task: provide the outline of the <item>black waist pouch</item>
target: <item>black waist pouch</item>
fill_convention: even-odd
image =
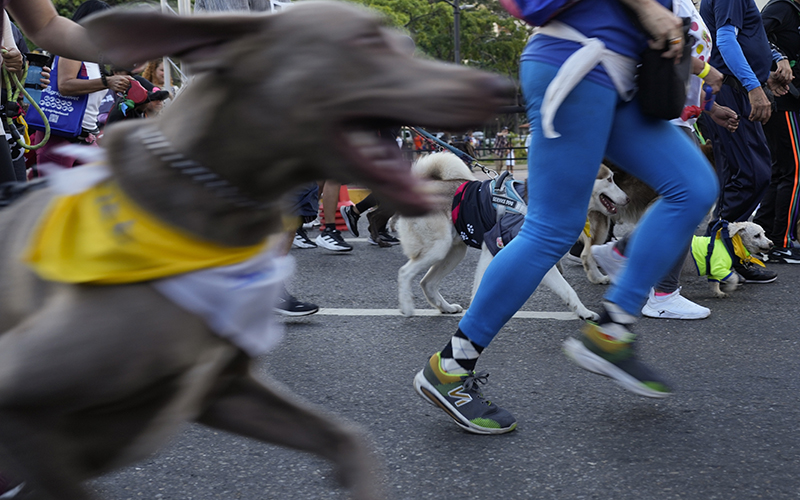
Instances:
[[[686,87],[690,73],[691,65],[691,45],[688,38],[689,18],[683,18],[684,24],[684,47],[680,64],[674,64],[674,59],[668,59],[661,57],[664,51],[647,48],[643,55],[641,64],[638,69],[637,78],[637,96],[644,114],[658,119],[671,120],[680,116],[686,101]]]

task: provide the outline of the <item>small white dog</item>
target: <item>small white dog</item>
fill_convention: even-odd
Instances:
[[[423,217],[399,217],[397,226],[402,248],[409,261],[399,269],[398,284],[400,311],[406,316],[414,316],[414,304],[411,282],[416,275],[427,270],[420,284],[426,299],[434,307],[443,313],[458,313],[464,310],[461,305],[448,303],[442,296],[438,288],[443,278],[455,269],[464,257],[468,246],[464,239],[472,239],[455,228],[452,216],[452,200],[465,182],[480,183],[461,160],[451,153],[435,153],[417,160],[411,171],[418,177],[431,180],[436,189],[447,200],[435,211]],[[595,319],[599,316],[583,305],[574,290],[554,266],[544,276],[542,283],[553,291],[582,319]],[[484,242],[481,255],[475,274],[472,293],[473,297],[493,256]],[[494,208],[470,206],[463,209],[479,211],[494,218]],[[474,237],[473,245],[481,243],[482,237]]]
[[[725,241],[718,231],[713,240],[711,236],[694,236],[692,240],[692,257],[697,271],[700,276],[707,276],[712,291],[717,298],[727,297],[743,282],[743,278],[733,270],[734,259],[752,262],[752,265],[763,265],[759,260],[750,256],[754,254],[768,252],[773,246],[772,241],[767,238],[762,227],[754,222],[736,222],[728,224],[729,241]]]

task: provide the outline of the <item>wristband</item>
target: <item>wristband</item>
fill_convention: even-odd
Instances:
[[[703,69],[697,76],[702,79],[703,79],[709,74],[711,67],[708,62],[705,62],[704,68]]]
[[[101,72],[101,79],[102,83],[105,88],[109,88],[109,84],[108,83],[107,78],[104,72]]]

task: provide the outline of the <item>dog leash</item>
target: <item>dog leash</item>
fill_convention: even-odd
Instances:
[[[35,150],[44,146],[48,141],[50,137],[50,125],[45,114],[39,106],[35,99],[31,97],[15,74],[9,72],[3,64],[2,72],[7,92],[7,103],[6,108],[11,111],[12,105],[16,108],[14,111],[14,116],[9,116],[5,110],[2,113],[9,127],[9,132],[14,140],[23,148],[27,150]],[[45,126],[44,137],[38,144],[27,144],[20,136],[13,119],[23,116],[22,109],[18,102],[20,92],[26,97],[28,101],[37,111],[40,115]],[[26,79],[28,68],[28,62],[26,61],[24,66],[23,81]],[[14,91],[12,85],[12,79],[16,90]],[[7,52],[6,48],[1,50],[3,53]]]
[[[489,169],[483,165],[476,159],[459,149],[438,139],[438,138],[419,127],[409,127],[414,131],[431,141],[440,147],[451,152],[460,158],[471,169],[477,166],[488,176],[493,179],[499,175],[494,171]]]

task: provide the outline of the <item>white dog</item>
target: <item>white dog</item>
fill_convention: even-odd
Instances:
[[[580,234],[580,241],[585,245],[581,254],[581,260],[588,279],[595,284],[610,284],[610,278],[602,273],[598,268],[597,264],[591,252],[591,246],[604,244],[608,236],[611,218],[617,213],[618,208],[627,205],[630,201],[630,197],[615,183],[614,174],[606,165],[601,165],[596,178],[587,216],[587,228]]]
[[[763,229],[760,225],[750,222],[736,222],[728,224],[728,235],[730,239],[727,243],[718,230],[712,242],[712,237],[706,236],[694,236],[692,240],[692,257],[699,275],[708,277],[709,283],[712,291],[717,298],[728,297],[744,280],[732,269],[734,260],[750,261],[757,265],[764,265],[757,259],[752,258],[750,254],[767,253],[773,246],[772,241],[767,238]],[[709,250],[712,256],[708,259]]]
[[[422,271],[428,270],[420,283],[427,302],[443,313],[458,313],[464,310],[461,305],[448,303],[439,292],[440,282],[462,261],[468,246],[465,240],[472,240],[474,247],[482,241],[482,237],[472,237],[457,230],[452,219],[452,200],[464,183],[469,182],[480,183],[461,160],[451,153],[436,153],[419,159],[412,168],[413,175],[431,180],[438,193],[447,198],[436,211],[421,217],[400,217],[397,226],[402,248],[409,261],[399,269],[398,284],[400,311],[406,316],[414,316],[414,304],[411,283],[413,278]],[[543,277],[542,283],[553,291],[582,319],[596,319],[598,315],[584,306],[573,289],[554,266]],[[481,256],[475,274],[472,293],[473,297],[487,267],[493,256],[484,242]],[[494,218],[494,209],[490,207],[467,207],[473,209],[482,209]]]

